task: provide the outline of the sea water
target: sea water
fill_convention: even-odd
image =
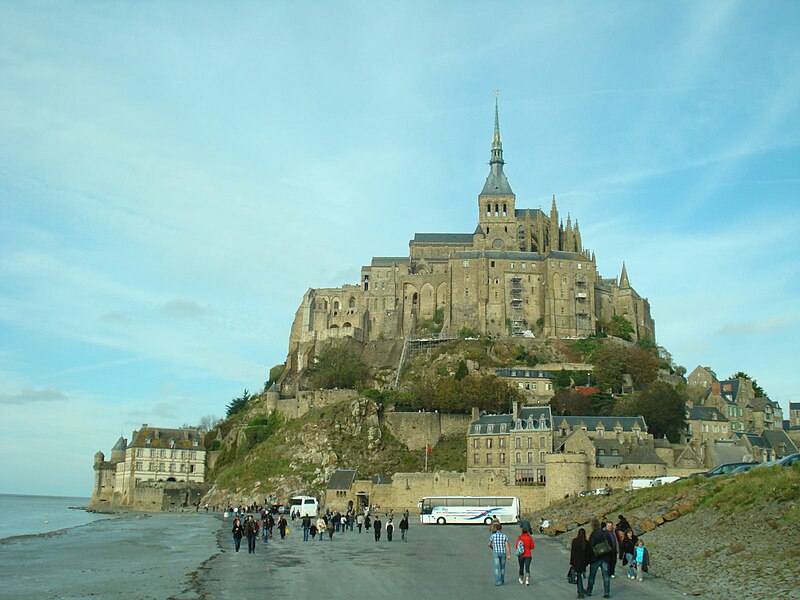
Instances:
[[[83,510],[69,508],[85,506],[90,502],[88,498],[19,495],[0,494],[0,539],[21,535],[39,534],[73,527],[86,524],[109,516],[105,515],[88,513]]]

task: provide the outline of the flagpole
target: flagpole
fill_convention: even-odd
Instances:
[[[427,441],[425,447],[424,453],[425,452],[425,471],[427,474],[428,466],[428,461],[429,447],[427,443]]]

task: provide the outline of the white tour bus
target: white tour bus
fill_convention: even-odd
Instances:
[[[438,497],[425,497],[419,503],[421,523],[451,524],[490,524],[494,516],[502,523],[518,523],[520,512],[520,499],[516,497],[506,497],[488,496],[484,497],[470,496],[440,496]]]
[[[316,517],[318,513],[319,505],[316,498],[308,496],[297,496],[290,499],[289,514],[296,513],[301,517],[307,516]]]

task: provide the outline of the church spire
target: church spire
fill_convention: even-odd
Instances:
[[[624,289],[625,288],[630,288],[630,285],[626,268],[624,261],[623,262],[622,269],[620,279],[619,287]]]
[[[499,125],[499,109],[498,105],[499,99],[499,89],[496,92],[495,114],[494,133],[492,140],[491,155],[490,164],[492,165],[496,164],[503,165],[504,163],[503,157],[502,142]]]
[[[494,130],[491,147],[490,167],[490,171],[483,189],[480,195],[500,195],[513,196],[513,192],[511,189],[503,169],[504,161],[503,157],[502,140],[499,127],[499,90],[496,94],[495,113]]]

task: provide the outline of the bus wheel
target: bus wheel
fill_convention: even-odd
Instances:
[[[444,517],[438,517],[436,523],[440,525],[444,525],[446,522],[446,521]]]
[[[492,519],[491,517],[488,517],[484,519],[484,524],[487,525],[491,525],[493,520]]]

